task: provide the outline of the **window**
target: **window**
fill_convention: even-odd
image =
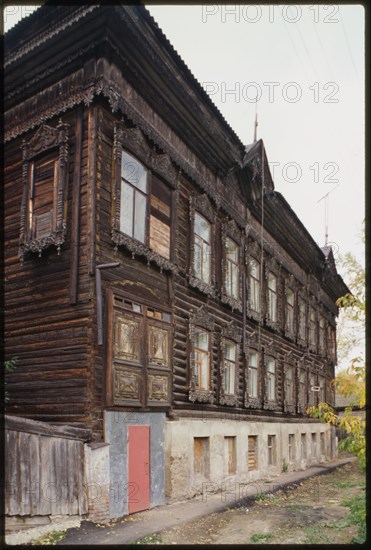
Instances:
[[[305,370],[301,369],[300,368],[299,375],[299,394],[298,396],[300,405],[305,408],[307,404],[306,389],[306,374]]]
[[[335,330],[332,326],[328,326],[328,339],[330,356],[333,361],[337,360],[336,359],[336,341]]]
[[[294,370],[292,366],[291,365],[287,365],[285,371],[285,398],[287,402],[287,403],[292,404],[294,403]]]
[[[165,258],[170,259],[171,231],[171,207],[172,193],[169,187],[164,182],[154,175],[152,175],[151,192],[150,226],[150,248]]]
[[[290,289],[288,289],[286,295],[286,330],[291,333],[293,333],[294,329],[294,292]]]
[[[277,277],[273,273],[269,272],[268,275],[268,311],[269,319],[273,322],[277,322]]]
[[[311,435],[312,447],[312,456],[315,458],[317,455],[317,435],[316,433],[312,433]]]
[[[127,235],[134,238],[143,243],[146,241],[147,193],[148,195],[148,173],[145,167],[135,158],[126,151],[122,151],[121,174],[121,189],[120,212],[120,230]]]
[[[170,346],[171,314],[139,303],[128,298],[115,295],[110,292],[109,299],[112,303],[111,321],[107,324],[112,332],[112,338],[107,339],[110,350],[109,375],[107,389],[107,399],[110,405],[168,405],[170,388],[171,351]]]
[[[319,376],[319,402],[325,402],[325,381],[323,376]]]
[[[305,301],[301,299],[299,302],[299,336],[302,340],[306,340],[306,305]]]
[[[289,462],[293,462],[295,459],[295,435],[293,434],[289,434],[288,437],[288,454]]]
[[[326,448],[325,433],[323,432],[320,433],[320,438],[321,454],[324,455],[326,454]]]
[[[201,476],[207,478],[209,477],[209,464],[210,460],[209,445],[209,437],[194,437],[194,474],[197,476]]]
[[[253,436],[248,436],[248,470],[256,470],[258,466],[258,436],[251,435]]]
[[[197,327],[195,330],[194,343],[195,363],[194,367],[195,377],[195,387],[208,390],[210,386],[210,336],[208,332]]]
[[[258,365],[259,357],[257,352],[251,351],[248,355],[248,396],[252,398],[258,398]]]
[[[275,384],[276,374],[276,363],[275,359],[271,357],[267,357],[267,394],[268,400],[274,401],[276,398],[275,392],[276,392]]]
[[[223,355],[224,355],[223,384],[223,389],[225,394],[233,395],[235,394],[236,374],[237,347],[237,345],[231,341],[225,341]]]
[[[316,378],[314,374],[310,372],[309,379],[309,405],[313,407],[316,403],[316,394],[317,396],[316,389]]]
[[[276,436],[274,435],[268,435],[268,441],[267,445],[268,451],[268,465],[275,465],[276,463]]]
[[[314,348],[316,345],[316,312],[315,310],[312,306],[310,309],[310,333],[309,335],[310,339],[310,343]]]
[[[250,260],[249,285],[249,296],[250,308],[255,312],[260,313],[261,308],[260,301],[260,264],[254,259]]]
[[[211,224],[202,216],[196,212],[194,218],[194,252],[193,261],[194,275],[203,282],[210,285],[211,279],[211,264],[210,260],[211,248]]]
[[[225,470],[227,474],[236,474],[236,436],[227,436],[224,438],[225,456],[225,462],[226,466]]]
[[[23,144],[23,193],[21,217],[20,244],[20,257],[30,252],[38,252],[40,257],[43,250],[53,245],[57,247],[58,255],[66,236],[67,188],[69,152],[68,147],[68,125],[60,123],[56,128],[45,125],[41,125],[31,140]]]
[[[307,457],[307,438],[305,433],[302,433],[301,436],[301,457],[302,459],[306,459]]]
[[[231,239],[227,237],[226,240],[226,251],[225,249],[226,258],[225,288],[227,295],[237,300],[239,299],[239,246]]]
[[[325,349],[325,320],[323,316],[321,314],[319,321],[319,349],[321,353],[323,353]]]

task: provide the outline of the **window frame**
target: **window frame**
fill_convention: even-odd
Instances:
[[[271,466],[276,466],[277,464],[277,441],[276,434],[268,434],[267,437],[267,461],[268,467]]]
[[[144,258],[148,264],[154,263],[158,268],[174,273],[178,273],[178,267],[176,263],[176,248],[175,244],[177,231],[176,216],[176,206],[179,195],[179,189],[178,174],[169,155],[153,151],[140,129],[136,127],[132,128],[127,127],[124,121],[114,123],[113,158],[114,165],[113,176],[113,183],[111,209],[111,237],[116,249],[121,247],[131,253],[132,257],[138,256]],[[146,206],[146,236],[144,243],[135,238],[124,233],[121,229],[120,219],[121,213],[122,156],[123,150],[134,158],[148,171],[148,184]],[[150,236],[151,232],[150,223],[152,188],[152,178],[157,178],[165,184],[171,192],[170,209],[170,251],[169,258],[164,257],[158,252],[150,248]]]
[[[227,304],[234,310],[242,312],[242,256],[244,248],[244,241],[242,232],[233,219],[231,220],[224,220],[221,227],[222,239],[222,272],[221,295],[221,301],[226,304]],[[237,268],[237,293],[235,297],[227,290],[227,277],[229,262]],[[237,248],[237,258],[236,262],[233,262],[227,258],[227,242],[228,240],[232,241]]]
[[[308,339],[309,347],[311,351],[315,352],[317,351],[318,333],[318,315],[316,307],[311,303],[309,304],[308,321],[309,325],[308,330],[309,334],[308,335]]]
[[[262,380],[264,381],[263,394],[263,409],[275,411],[280,409],[280,405],[278,401],[278,388],[279,372],[282,367],[278,357],[276,344],[275,344],[273,339],[270,344],[266,344],[263,349],[263,359]],[[272,358],[275,362],[274,383],[274,399],[270,398],[268,390],[269,379],[271,378],[270,374],[268,370],[268,360]]]
[[[299,295],[298,302],[298,332],[297,336],[299,345],[304,346],[307,344],[307,332],[308,330],[307,321],[308,301],[301,295]],[[301,304],[305,307],[302,315]]]
[[[197,401],[207,403],[214,403],[214,371],[213,358],[214,336],[214,322],[212,317],[205,306],[201,306],[198,310],[191,312],[189,319],[188,339],[189,359],[189,373],[188,377],[189,385],[189,400],[193,402]],[[209,336],[209,389],[200,388],[196,383],[195,370],[195,362],[196,358],[195,353],[195,336],[197,328],[198,329],[208,332]]]
[[[258,348],[251,344],[250,344],[246,351],[246,357],[245,380],[245,395],[244,404],[246,408],[252,408],[257,409],[262,406],[261,384],[262,372],[262,355],[259,351]],[[252,397],[249,392],[250,382],[250,369],[253,368],[256,370],[257,380],[257,397]],[[249,363],[249,357],[250,353],[256,354],[257,360],[257,367],[251,367]]]
[[[308,402],[308,374],[307,369],[305,365],[299,365],[298,363],[297,370],[297,412],[300,414],[304,414],[306,410],[308,405],[307,400]],[[301,375],[303,375],[304,381],[301,380]]]
[[[19,245],[19,255],[22,261],[27,254],[36,252],[40,258],[43,251],[52,246],[56,246],[58,255],[66,239],[67,231],[67,199],[69,168],[69,131],[70,125],[61,121],[55,128],[45,124],[41,125],[30,140],[22,142],[22,175],[23,189]],[[53,180],[53,212],[51,231],[36,239],[31,231],[32,217],[32,188],[33,184],[32,165],[44,156],[48,155],[55,150],[55,172]]]
[[[290,413],[294,414],[296,410],[296,371],[295,366],[293,362],[289,362],[286,360],[284,364],[284,410],[286,413]],[[292,369],[292,376],[291,380],[292,390],[292,399],[288,399],[287,386],[287,375],[288,369]]]
[[[206,193],[197,196],[193,195],[190,196],[190,241],[189,261],[188,280],[190,285],[203,293],[212,297],[216,297],[215,278],[215,212]],[[196,213],[205,219],[210,225],[210,261],[209,265],[210,273],[210,277],[209,282],[206,282],[199,277],[197,275],[194,268],[195,258],[195,223]]]
[[[254,256],[250,256],[248,262],[247,275],[247,309],[248,315],[256,320],[260,320],[262,316],[262,297],[263,275],[262,266],[260,261]],[[258,288],[259,302],[259,310],[253,309],[252,302],[252,288],[254,288],[254,297],[255,295],[255,289]],[[259,278],[257,278],[252,275],[251,268],[253,263],[257,264],[259,271]]]
[[[234,406],[238,406],[239,397],[238,392],[239,384],[241,343],[242,335],[241,331],[233,322],[232,324],[223,326],[221,330],[220,341],[219,364],[220,385],[219,392],[219,401],[221,405]],[[233,394],[226,393],[223,386],[225,370],[225,344],[228,342],[234,344],[235,348],[235,385]]]
[[[277,289],[278,285],[278,278],[276,274],[270,270],[268,270],[267,279],[267,319],[272,323],[278,323],[278,293]],[[274,290],[270,284],[270,278],[273,277],[274,285]],[[274,316],[271,314],[274,313]]]

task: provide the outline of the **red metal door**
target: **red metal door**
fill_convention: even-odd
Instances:
[[[128,508],[129,514],[144,510],[149,509],[150,505],[150,426],[128,426],[128,433]]]

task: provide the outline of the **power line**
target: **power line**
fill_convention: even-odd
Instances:
[[[314,27],[316,35],[320,45],[321,50],[327,66],[332,81],[335,81],[335,79],[330,65],[327,57],[325,49],[324,49],[322,41],[318,32],[316,23],[313,20],[312,23]]]
[[[346,30],[344,25],[340,7],[339,8],[339,12],[341,25],[345,39],[346,44],[350,59],[357,78],[359,77],[358,73],[353,56],[351,50],[347,34]]]
[[[305,41],[300,29],[300,25],[296,23],[295,28],[296,28],[301,40],[308,58],[313,71],[316,76],[317,80],[319,80],[319,76],[318,75],[315,67],[313,63],[312,58],[308,49]],[[291,4],[289,7],[289,11],[291,12]]]
[[[284,17],[283,19],[284,23],[284,27],[286,31],[292,46],[297,56],[299,63],[299,64],[303,71],[305,75],[305,79],[306,78],[308,82],[310,79],[306,70],[305,63],[303,63],[303,61],[294,41],[290,33],[288,28],[288,24],[285,19]]]

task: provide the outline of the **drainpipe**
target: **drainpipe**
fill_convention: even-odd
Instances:
[[[95,270],[96,274],[96,290],[97,312],[97,317],[98,339],[98,344],[99,346],[103,345],[103,328],[102,299],[102,286],[101,273],[101,269],[114,268],[120,266],[119,262],[111,263],[98,265]]]

